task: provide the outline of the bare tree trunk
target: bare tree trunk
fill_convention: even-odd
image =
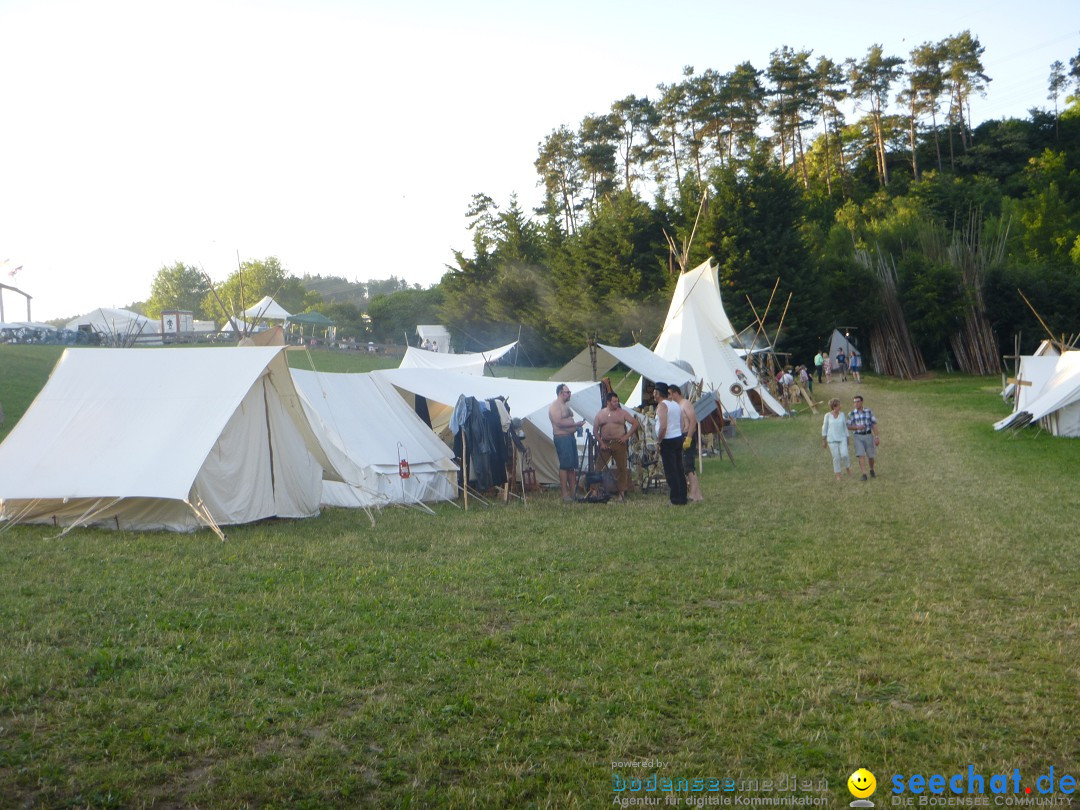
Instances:
[[[936,122],[936,98],[934,104],[931,108],[932,116],[932,122],[934,133],[934,137],[938,168],[939,172],[943,171],[939,132]]]
[[[913,172],[913,180],[917,182],[919,178],[917,151],[916,128],[917,116],[916,112],[915,95],[913,91],[912,96],[909,135],[909,139]]]
[[[830,146],[827,117],[823,105],[822,110],[824,149],[824,157],[826,180],[827,192],[828,196],[832,196],[831,179],[831,163]]]

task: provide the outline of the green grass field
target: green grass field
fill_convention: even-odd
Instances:
[[[208,531],[188,535],[7,528],[0,535],[0,807],[598,807],[628,796],[664,800],[661,793],[614,792],[634,778],[749,780],[734,793],[670,793],[665,806],[693,807],[702,798],[806,796],[847,807],[847,775],[864,766],[877,776],[876,806],[889,806],[892,775],[1021,772],[1023,790],[1043,774],[1080,776],[1080,635],[1076,481],[1080,443],[1037,434],[995,435],[990,424],[1005,413],[997,380],[952,376],[911,383],[874,379],[817,388],[848,403],[857,389],[882,422],[878,480],[835,482],[820,436],[821,416],[806,415],[743,426],[732,444],[736,461],[706,459],[703,503],[672,509],[661,494],[636,495],[628,505],[563,505],[551,494],[507,506],[382,511],[373,530],[364,514],[332,509],[317,519],[233,527],[225,544]],[[0,401],[27,400],[52,364],[0,346]],[[812,784],[794,794],[764,790],[792,776]]]

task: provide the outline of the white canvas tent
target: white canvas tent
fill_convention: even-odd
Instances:
[[[453,500],[456,496],[456,466],[452,461],[452,452],[409,407],[389,382],[369,374],[323,373],[292,369],[292,375],[309,418],[320,423],[338,451],[345,453],[364,476],[358,485],[324,480],[322,502],[327,505],[346,507]],[[403,459],[409,464],[409,478],[401,478],[398,466]]]
[[[383,377],[400,390],[427,398],[433,430],[440,435],[446,431],[450,417],[460,395],[471,396],[481,400],[505,396],[512,416],[523,420],[525,439],[539,482],[547,484],[558,484],[558,463],[553,443],[548,408],[556,398],[554,383],[470,375],[448,370],[398,368],[372,372],[372,376]],[[590,422],[602,407],[599,384],[594,382],[566,382],[572,393],[570,407],[580,418]]]
[[[113,308],[98,308],[68,322],[65,328],[72,331],[91,331],[101,334],[112,343],[131,342],[138,338],[155,338],[160,335],[160,322],[152,320],[129,310]]]
[[[834,368],[838,352],[843,349],[845,356],[848,358],[847,363],[850,368],[850,358],[853,350],[857,350],[853,343],[838,330],[834,329],[830,338],[829,356]]]
[[[282,307],[270,296],[266,295],[257,303],[243,312],[243,317],[248,320],[253,322],[264,321],[284,321],[292,315]]]
[[[1056,343],[1052,341],[1044,339],[1030,356],[1021,356],[1017,368],[1018,374],[1023,375],[1023,364],[1025,360],[1030,360],[1031,358],[1056,357],[1060,356],[1061,352]],[[1002,392],[1003,399],[1007,400],[1015,395],[1015,384],[1006,382]],[[1034,368],[1032,365],[1028,370],[1028,376],[1019,378],[1032,382],[1031,374]],[[1054,364],[1050,364],[1051,369]]]
[[[669,361],[683,360],[694,368],[696,378],[702,380],[704,390],[714,391],[726,415],[759,418],[753,404],[754,399],[759,400],[766,411],[778,415],[786,415],[786,411],[737,354],[730,343],[737,334],[723,308],[716,269],[707,261],[697,267],[680,275],[661,334],[654,350],[656,354]],[[629,401],[640,401],[641,382]],[[736,385],[743,390],[735,394],[732,389]]]
[[[244,523],[271,517],[300,518],[318,514],[323,479],[359,481],[358,471],[331,462],[323,446],[327,441],[308,420],[287,368],[284,347],[261,348],[165,349],[69,349],[64,352],[43,389],[0,447],[0,516],[13,522],[102,527],[133,530],[160,529],[182,531]]]
[[[488,363],[493,363],[502,357],[517,345],[517,341],[485,352],[458,354],[447,354],[408,346],[399,368],[420,368],[453,370],[468,374],[483,375]]]
[[[1080,351],[1067,351],[1060,356],[1022,357],[1018,379],[1022,381],[1029,379],[1034,385],[1017,387],[1014,412],[994,425],[996,430],[1022,427],[1035,421],[1053,435],[1064,437],[1080,437]],[[1053,370],[1048,377],[1047,370]]]
[[[450,353],[451,349],[450,344],[450,334],[446,327],[442,325],[417,325],[416,332],[421,341],[428,340],[437,346],[436,352],[445,354]]]

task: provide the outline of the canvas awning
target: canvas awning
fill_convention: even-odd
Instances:
[[[472,375],[483,375],[487,364],[497,361],[517,345],[517,341],[485,352],[461,354],[446,354],[407,346],[405,355],[398,368],[419,368],[453,370]]]
[[[549,378],[554,381],[577,381],[598,379],[620,363],[641,375],[645,379],[681,385],[694,379],[694,374],[661,357],[640,343],[629,347],[618,347],[597,343],[592,351],[588,346],[566,365]],[[593,374],[593,353],[596,358],[595,378]]]

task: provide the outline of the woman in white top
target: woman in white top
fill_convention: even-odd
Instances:
[[[847,475],[851,476],[851,465],[848,447],[848,433],[846,417],[840,409],[840,402],[839,398],[834,398],[829,402],[830,409],[829,413],[825,414],[822,429],[822,445],[831,451],[835,477],[837,481],[841,480],[841,471],[846,467]]]

